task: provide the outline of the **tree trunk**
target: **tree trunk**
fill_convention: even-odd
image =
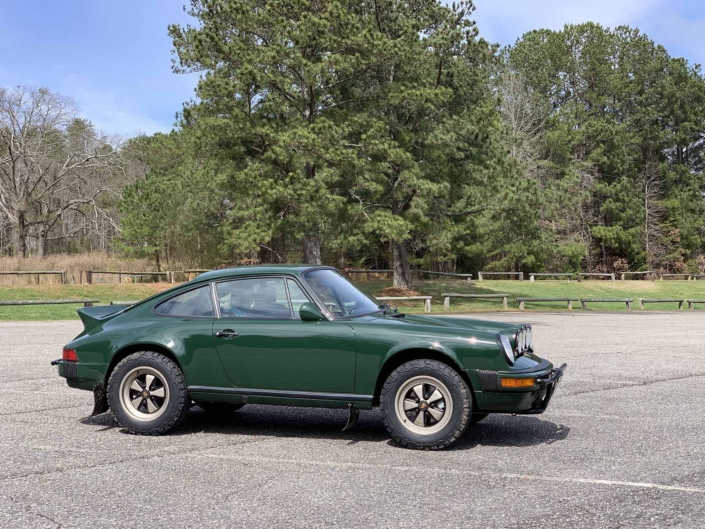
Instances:
[[[303,247],[304,261],[306,264],[319,265],[321,264],[321,250],[320,235],[316,232],[309,232],[308,234],[304,235],[302,243],[303,243]]]
[[[42,227],[39,232],[38,243],[37,254],[40,259],[42,259],[46,256],[47,244],[47,230]]]
[[[155,257],[157,272],[161,272],[160,256],[159,251],[160,250],[156,250],[155,253]]]
[[[26,232],[26,223],[24,211],[16,210],[15,215],[17,222],[14,227],[15,243],[15,256],[20,257],[27,257]]]
[[[393,265],[393,271],[394,275],[393,280],[393,286],[396,287],[412,289],[413,287],[412,278],[408,261],[405,244],[403,241],[392,241],[391,246]]]

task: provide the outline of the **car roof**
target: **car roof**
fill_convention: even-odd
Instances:
[[[316,269],[330,269],[335,270],[335,267],[325,266],[319,266],[307,264],[274,264],[270,265],[261,265],[245,266],[221,269],[208,272],[202,274],[197,277],[196,281],[202,281],[213,280],[230,277],[241,276],[283,274],[298,276],[309,270]]]

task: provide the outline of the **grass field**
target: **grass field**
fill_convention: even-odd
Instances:
[[[101,304],[107,304],[111,301],[129,301],[142,299],[173,286],[166,283],[143,284],[58,285],[12,286],[0,286],[0,301],[17,300],[87,299],[99,300]],[[49,305],[0,307],[0,321],[15,320],[55,320],[74,319],[78,318],[76,311],[82,304],[74,305]]]
[[[509,293],[509,310],[518,310],[518,303],[513,300],[517,297],[593,298],[634,298],[633,309],[638,310],[638,298],[666,299],[705,299],[705,281],[681,281],[675,280],[653,281],[616,281],[590,280],[580,282],[563,280],[519,281],[500,281],[486,280],[480,283],[474,281],[469,283],[461,280],[432,280],[415,282],[414,288],[422,294],[435,296],[432,302],[432,312],[443,312],[443,299],[441,293],[475,294],[490,293]],[[451,312],[482,312],[503,310],[501,300],[473,300],[451,299]],[[544,303],[527,304],[525,309],[538,311],[553,310],[567,310],[567,304],[563,302],[548,302]],[[360,288],[372,295],[391,285],[391,281],[370,281],[357,283]],[[588,310],[603,311],[626,311],[626,306],[622,303],[591,303]],[[678,308],[676,302],[666,304],[646,304],[646,310],[674,310]],[[422,301],[399,304],[406,312],[422,312]],[[582,310],[579,303],[573,303],[574,310]],[[705,309],[701,304],[700,310]]]
[[[705,299],[705,281],[584,281],[580,283],[557,280],[538,281],[534,283],[527,281],[497,281],[487,280],[480,283],[455,280],[430,280],[416,282],[414,286],[421,294],[434,296],[431,311],[435,313],[443,312],[443,299],[440,294],[444,292],[459,293],[509,293],[509,310],[517,310],[519,304],[513,300],[517,297],[605,298],[633,298],[635,302],[633,308],[639,311],[637,301],[639,297],[659,299],[675,298],[688,299]],[[170,287],[167,283],[150,284],[41,285],[35,286],[0,286],[0,300],[94,299],[105,305],[111,301],[139,300]],[[76,309],[83,305],[54,305],[19,307],[0,307],[0,321],[15,320],[60,320],[77,318]],[[451,303],[451,312],[482,312],[503,310],[501,300],[469,300],[453,299]],[[369,294],[375,295],[391,285],[391,281],[358,281],[357,286]],[[566,302],[527,304],[527,311],[566,310]],[[623,311],[627,308],[622,303],[591,303],[588,310],[601,311]],[[406,312],[423,312],[423,303],[419,301],[396,304]],[[677,303],[646,305],[646,310],[677,310]],[[579,303],[574,303],[574,310],[582,310]],[[696,306],[696,310],[705,310],[705,305]]]

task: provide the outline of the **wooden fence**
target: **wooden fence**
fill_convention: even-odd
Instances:
[[[60,276],[61,284],[67,284],[67,274],[66,270],[61,270],[59,271],[0,271],[0,275],[23,276],[36,276],[36,284],[40,284],[40,277],[44,275],[45,276]]]

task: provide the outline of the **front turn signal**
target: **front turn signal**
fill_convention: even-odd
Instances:
[[[501,386],[507,388],[516,388],[531,387],[535,385],[536,380],[533,378],[501,378]]]

